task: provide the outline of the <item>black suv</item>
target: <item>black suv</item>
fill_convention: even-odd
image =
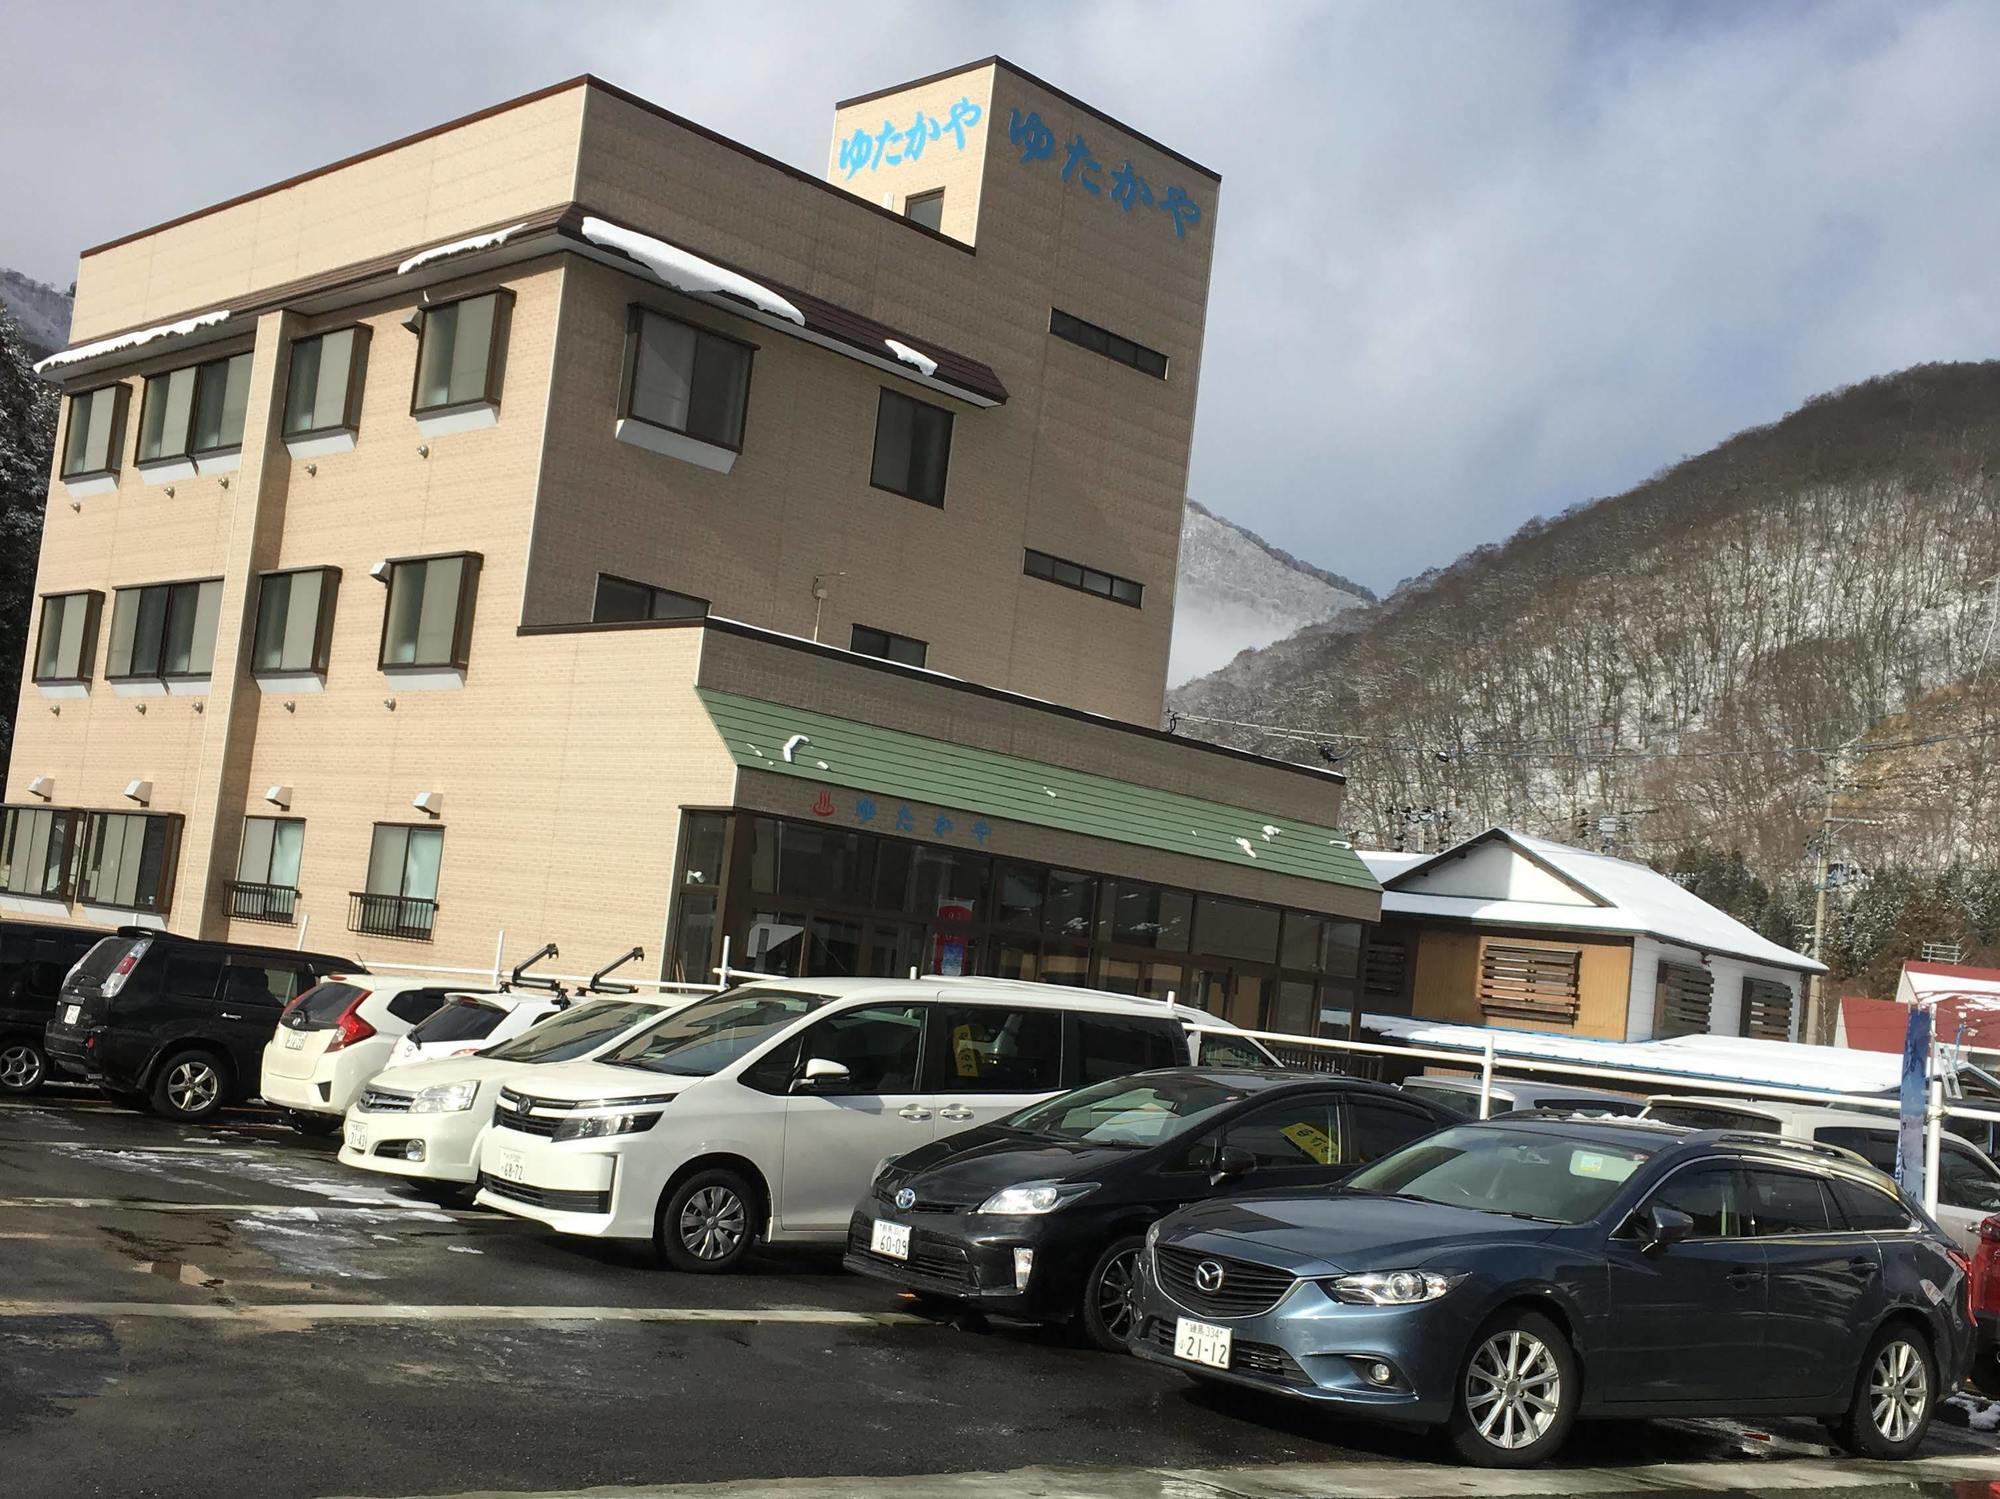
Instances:
[[[0,919],[0,1094],[23,1094],[35,1091],[47,1080],[49,1067],[43,1040],[45,1027],[56,1012],[59,989],[68,970],[99,940],[109,934],[101,929]]]
[[[287,1004],[301,992],[328,977],[367,972],[357,960],[330,955],[184,937],[127,926],[94,945],[61,985],[60,1010],[45,1031],[49,1061],[128,1102],[147,1101],[162,1116],[185,1121],[204,1119],[228,1102],[255,1095],[259,1087],[262,1052]]]

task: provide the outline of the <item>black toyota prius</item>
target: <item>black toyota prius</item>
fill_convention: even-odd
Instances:
[[[883,1163],[851,1220],[845,1265],[930,1300],[964,1303],[998,1315],[1034,1321],[1075,1321],[1098,1346],[1122,1352],[1134,1325],[1135,1270],[1148,1226],[1180,1206],[1225,1195],[1328,1186],[1377,1158],[1455,1121],[1442,1110],[1382,1086],[1334,1075],[1192,1067],[1145,1072],[1093,1084]]]

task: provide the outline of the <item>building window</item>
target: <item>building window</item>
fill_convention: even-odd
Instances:
[[[725,813],[689,812],[682,816],[680,872],[670,965],[672,982],[709,983],[714,979],[715,947],[730,819]]]
[[[885,388],[881,390],[871,476],[872,486],[943,508],[953,420],[952,412]]]
[[[164,913],[170,908],[181,821],[178,815],[91,812],[86,833],[79,896],[84,903],[138,911]]]
[[[63,453],[61,476],[65,481],[110,475],[117,471],[122,453],[124,421],[129,397],[126,385],[117,384],[79,393],[70,398]]]
[[[732,450],[741,450],[753,348],[741,341],[635,306],[631,311],[622,416]]]
[[[1026,549],[1024,564],[1024,574],[1135,607],[1141,607],[1144,586],[1135,581],[1119,577],[1032,549]]]
[[[941,188],[907,196],[905,203],[905,216],[911,221],[932,230],[941,232],[941,227],[945,190]]]
[[[884,659],[915,667],[923,667],[926,663],[927,643],[921,640],[866,626],[854,625],[849,649],[857,653]]]
[[[33,807],[0,807],[0,891],[15,896],[67,900],[78,834],[84,814],[75,810]]]
[[[1049,331],[1052,335],[1162,380],[1167,379],[1168,367],[1167,356],[1061,310],[1051,308]]]
[[[1489,941],[1482,945],[1478,999],[1486,1017],[1506,1017],[1574,1024],[1580,1007],[1580,950],[1510,945]]]
[[[245,920],[290,924],[294,918],[305,825],[301,819],[252,816],[245,818],[236,877],[230,886],[232,916]]]
[[[1653,1039],[1662,1040],[1685,1035],[1705,1034],[1709,1031],[1714,982],[1712,973],[1707,967],[1662,962],[1658,966],[1655,1019]]]
[[[1784,1041],[1790,1041],[1794,994],[1787,984],[1745,976],[1742,988],[1739,1036]]]
[[[363,324],[295,340],[291,347],[283,435],[289,440],[357,430],[370,329]]]
[[[599,573],[592,613],[593,623],[706,618],[710,608],[708,600],[675,591]]]
[[[325,672],[328,667],[332,621],[340,574],[337,568],[313,568],[260,574],[256,625],[251,666],[254,673]]]
[[[412,406],[413,415],[431,414],[499,402],[512,293],[502,290],[423,309],[417,374]]]
[[[444,829],[438,827],[377,824],[374,829],[365,891],[351,893],[349,929],[366,934],[429,941],[435,920]]]
[[[391,562],[379,665],[383,668],[408,667],[452,667],[462,669],[467,665],[474,602],[481,555],[469,552]]]
[[[33,679],[38,683],[74,683],[89,680],[95,664],[95,646],[102,595],[94,590],[68,594],[44,596],[34,661]]]
[[[222,588],[221,579],[117,589],[115,595],[105,675],[112,680],[201,677],[211,675]]]
[[[138,463],[165,462],[236,450],[241,447],[251,374],[251,354],[247,352],[151,376],[146,381],[142,408]]]

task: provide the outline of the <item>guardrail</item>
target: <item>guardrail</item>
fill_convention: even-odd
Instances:
[[[1481,1053],[1404,1044],[1371,1042],[1196,1025],[1188,1029],[1194,1040],[1193,1057],[1199,1063],[1201,1040],[1205,1035],[1252,1037],[1282,1055],[1283,1051],[1324,1052],[1334,1059],[1343,1054],[1436,1061],[1480,1075],[1479,1119],[1490,1118],[1495,1069],[1504,1065],[1505,1071],[1644,1085],[1647,1092],[1688,1092],[1822,1104],[1891,1116],[1900,1113],[1899,1100],[1788,1086],[1690,1078],[1686,1075],[1647,1069],[1610,1067],[1552,1059],[1500,1056],[1489,1036]],[[1946,1118],[2000,1123],[2000,1111],[1945,1101],[1943,1078],[1933,1075],[1929,1080],[1925,1122],[1925,1211],[1936,1213],[1941,1141]]]

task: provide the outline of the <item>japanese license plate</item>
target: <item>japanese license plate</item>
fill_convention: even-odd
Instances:
[[[909,1256],[911,1230],[909,1226],[896,1224],[880,1220],[874,1220],[871,1233],[871,1252],[898,1260],[907,1260]]]
[[[80,1020],[81,1008],[79,1004],[71,1004],[66,1007],[64,1014],[64,1023],[71,1026],[78,1024]]]
[[[1180,1317],[1176,1323],[1175,1355],[1181,1359],[1219,1369],[1228,1369],[1230,1361],[1232,1330]]]
[[[519,1152],[502,1150],[501,1155],[501,1174],[504,1180],[519,1182],[524,1181],[524,1159]]]
[[[295,1051],[303,1048],[306,1037],[303,1031],[286,1031],[284,1038],[284,1045],[286,1049]]]
[[[345,1124],[344,1135],[345,1143],[348,1148],[358,1151],[365,1151],[367,1146],[367,1131],[365,1126],[357,1121],[350,1121]]]

